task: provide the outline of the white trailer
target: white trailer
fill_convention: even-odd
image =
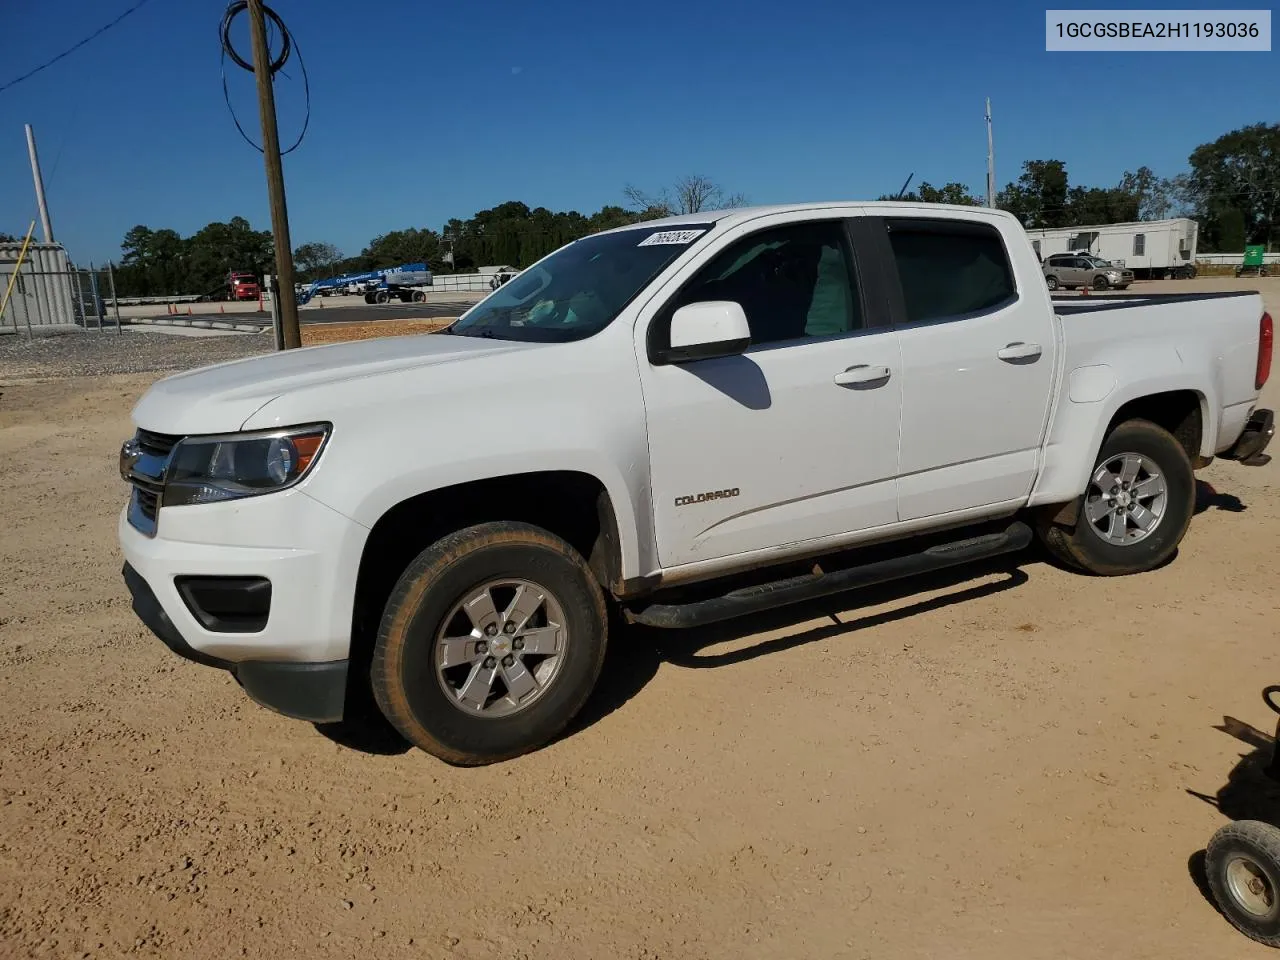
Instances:
[[[1054,253],[1086,252],[1133,271],[1137,279],[1194,278],[1198,232],[1198,224],[1190,218],[1174,218],[1169,220],[1092,225],[1058,229],[1029,229],[1027,233],[1040,260]]]

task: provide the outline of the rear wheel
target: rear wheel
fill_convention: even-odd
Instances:
[[[412,296],[413,302],[421,303],[426,301],[426,297],[425,292],[418,290],[420,291],[414,291]]]
[[[1210,889],[1217,904],[1231,924],[1251,939],[1269,946],[1280,946],[1280,829],[1259,821],[1237,821],[1220,828],[1207,844],[1205,864]]]
[[[1151,421],[1136,419],[1119,423],[1106,438],[1091,473],[1088,488],[1078,504],[1078,518],[1072,529],[1046,520],[1040,524],[1040,536],[1047,549],[1063,562],[1094,574],[1112,576],[1144,572],[1158,567],[1172,556],[1185,534],[1194,511],[1194,471],[1184,447],[1167,431]]]
[[[1050,291],[1056,291],[1059,287],[1059,280],[1054,276],[1051,275],[1046,277],[1046,283]]]
[[[406,739],[433,755],[456,765],[478,765],[507,759],[538,748],[557,736],[581,709],[599,676],[606,647],[607,625],[603,592],[580,554],[559,537],[526,523],[496,522],[469,527],[441,539],[420,554],[401,577],[385,609],[371,667],[372,688],[381,711]]]

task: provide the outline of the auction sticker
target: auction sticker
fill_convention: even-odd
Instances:
[[[637,246],[666,245],[683,245],[689,243],[707,231],[703,229],[683,230],[656,232],[650,235],[640,242]]]

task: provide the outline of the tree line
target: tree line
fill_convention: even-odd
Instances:
[[[1164,179],[1145,166],[1125,172],[1117,184],[1103,187],[1071,185],[1065,163],[1056,159],[1024,161],[1020,176],[997,193],[995,205],[1016,215],[1026,228],[1062,228],[1093,224],[1155,220],[1185,215],[1199,222],[1199,248],[1205,252],[1241,252],[1246,244],[1270,245],[1280,241],[1280,124],[1258,123],[1234,130],[1193,150],[1188,159],[1189,171]],[[972,195],[965,185],[953,181],[937,188],[923,181],[917,189],[901,198],[923,202],[979,205],[986,202]]]
[[[1187,172],[1165,179],[1144,165],[1111,186],[1072,185],[1064,162],[1054,159],[1025,161],[1019,177],[998,192],[996,206],[1014,213],[1028,229],[1191,216],[1200,222],[1200,250],[1238,252],[1248,243],[1272,244],[1280,239],[1280,125],[1259,123],[1234,130],[1192,151]],[[744,205],[746,197],[728,191],[709,177],[693,174],[653,193],[630,185],[623,189],[624,205],[607,205],[587,216],[577,211],[555,211],[510,200],[465,219],[450,219],[440,230],[413,226],[375,236],[358,254],[348,256],[328,242],[305,242],[294,251],[300,281],[425,261],[435,273],[470,272],[484,265],[523,267],[571,240],[603,230],[664,216]],[[224,284],[229,271],[272,272],[273,255],[271,231],[255,231],[242,216],[225,223],[211,223],[187,238],[172,230],[135,226],[125,234],[116,279],[121,297],[211,292]],[[939,187],[923,182],[901,198],[919,202],[979,205],[985,203],[960,182],[949,182]]]

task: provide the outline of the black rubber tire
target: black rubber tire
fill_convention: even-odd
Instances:
[[[400,577],[385,607],[371,665],[371,684],[379,708],[401,735],[423,750],[453,765],[472,766],[502,761],[535,750],[559,735],[582,708],[598,679],[606,651],[608,624],[603,592],[581,555],[561,538],[530,524],[511,522],[491,522],[465,528],[442,538],[419,554]],[[509,717],[473,717],[449,702],[435,675],[433,644],[441,620],[465,592],[485,581],[505,576],[529,578],[556,594],[566,618],[568,642],[553,686],[525,709]]]
[[[414,291],[412,295],[412,301],[416,303],[421,303],[426,301],[426,297],[425,292],[418,290],[420,291]]]
[[[1046,283],[1050,291],[1055,291],[1058,289],[1059,285],[1058,279],[1054,276],[1051,275],[1046,277]]]
[[[1146,572],[1166,563],[1184,537],[1194,513],[1195,497],[1194,470],[1184,448],[1167,430],[1147,420],[1133,419],[1117,424],[1107,436],[1090,472],[1119,452],[1136,452],[1153,461],[1165,478],[1168,489],[1166,511],[1157,529],[1144,539],[1134,544],[1120,546],[1108,543],[1093,531],[1083,514],[1084,494],[1077,503],[1082,516],[1072,528],[1042,519],[1038,531],[1042,542],[1048,551],[1065,564],[1096,575],[1119,576]]]
[[[1227,878],[1227,867],[1236,859],[1242,857],[1253,863],[1269,882],[1274,896],[1280,897],[1280,829],[1270,824],[1253,820],[1243,820],[1225,825],[1216,832],[1206,846],[1205,865],[1208,883],[1216,904],[1230,923],[1248,937],[1262,944],[1274,947],[1280,946],[1280,898],[1266,916],[1258,916],[1245,909],[1231,891]]]
[[[1104,276],[1098,276],[1093,279],[1092,285],[1093,289],[1101,291],[1108,289],[1110,285],[1108,279]]]

